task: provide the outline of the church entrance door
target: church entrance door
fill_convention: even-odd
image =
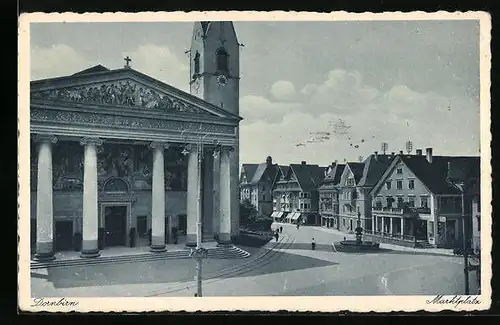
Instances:
[[[105,227],[105,238],[104,242],[105,246],[117,246],[126,245],[126,224],[127,206],[106,206],[105,209],[105,221],[104,219]]]
[[[72,250],[73,230],[73,221],[69,220],[70,221],[66,220],[62,221],[55,221],[55,245],[56,251],[65,251]]]

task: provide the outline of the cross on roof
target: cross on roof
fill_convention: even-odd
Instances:
[[[129,57],[128,55],[126,58],[123,59],[127,62],[126,63],[125,67],[130,67],[129,62],[132,61]]]

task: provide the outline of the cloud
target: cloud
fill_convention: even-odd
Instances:
[[[50,47],[45,47],[31,46],[31,80],[42,79],[69,75],[90,67],[93,64],[87,59],[71,47],[64,44],[56,44]]]
[[[280,100],[288,100],[294,97],[296,93],[295,87],[293,83],[289,81],[283,80],[279,80],[274,83],[271,87],[270,91],[271,95],[273,95],[275,99]]]
[[[154,78],[180,89],[184,91],[189,91],[189,66],[178,58],[167,46],[159,46],[152,44],[139,45],[135,51],[122,53],[123,56],[130,56],[133,60],[131,64],[133,68]]]
[[[388,152],[405,150],[405,141],[412,140],[414,149],[432,147],[437,155],[477,155],[479,146],[479,102],[477,98],[470,98],[461,96],[449,97],[430,92],[420,93],[404,85],[395,85],[385,93],[364,83],[360,73],[335,70],[327,74],[327,78],[321,83],[311,83],[301,89],[302,100],[294,103],[286,103],[294,109],[275,109],[277,104],[258,96],[260,101],[246,102],[245,111],[249,111],[262,109],[261,113],[272,110],[277,114],[282,113],[280,117],[276,115],[271,118],[258,120],[256,116],[241,127],[241,162],[261,162],[270,154],[277,163],[286,164],[303,160],[323,164],[336,160],[341,161],[345,160],[356,161],[360,155],[365,157],[374,151],[381,151],[381,143],[386,141],[389,145]],[[332,125],[340,120],[350,127],[348,135],[334,134]],[[313,140],[315,132],[331,132],[330,137],[322,142],[308,143],[307,140]],[[295,146],[302,142],[307,146]]]
[[[241,98],[240,101],[240,114],[244,119],[242,124],[246,124],[257,121],[276,122],[281,120],[285,116],[301,108],[301,103],[276,102],[272,101],[262,96],[249,95]]]

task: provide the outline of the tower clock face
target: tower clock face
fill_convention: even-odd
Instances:
[[[227,81],[227,76],[223,74],[217,76],[217,84],[221,87],[223,87],[227,85],[228,79]]]

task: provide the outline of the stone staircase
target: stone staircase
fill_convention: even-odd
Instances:
[[[134,254],[111,256],[102,256],[90,259],[81,258],[62,260],[56,260],[44,262],[35,261],[31,261],[30,266],[31,270],[35,269],[61,267],[82,266],[114,264],[137,262],[143,262],[159,260],[176,259],[190,259],[190,252],[189,248],[184,250],[169,251],[162,253],[153,253],[147,252],[138,254]],[[236,246],[230,246],[228,247],[217,247],[208,249],[208,259],[240,259],[249,257],[250,253]]]

